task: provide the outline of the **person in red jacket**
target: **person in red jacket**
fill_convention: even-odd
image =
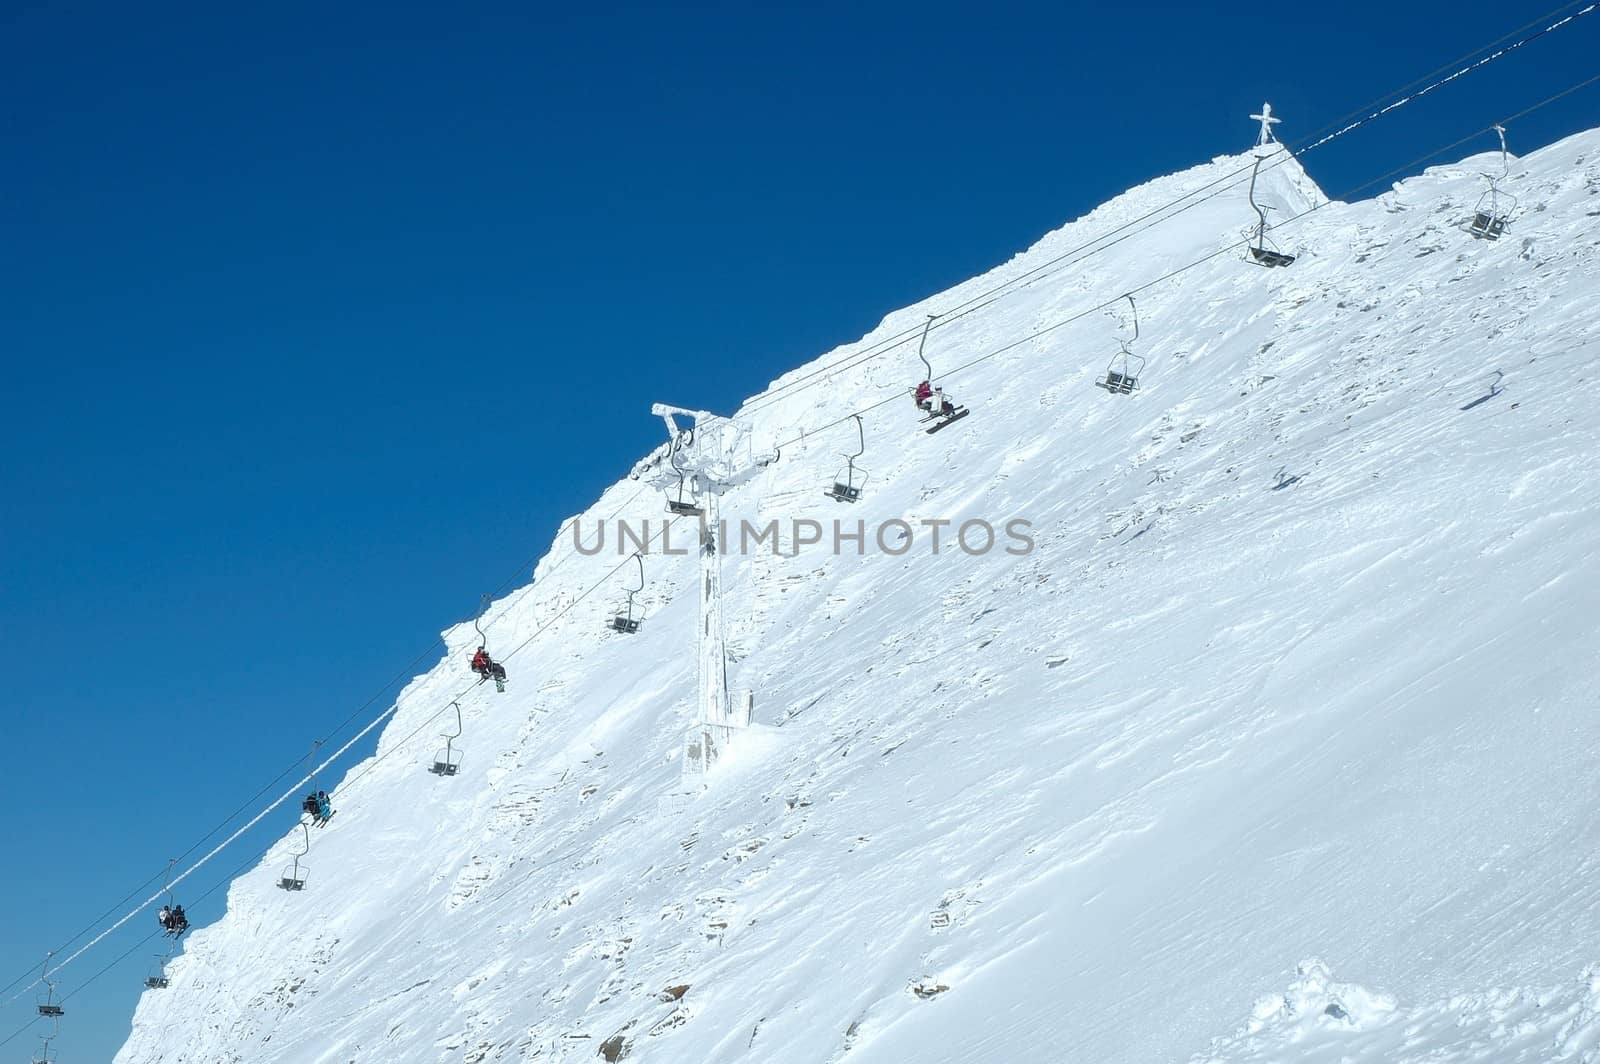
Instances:
[[[955,412],[955,406],[941,390],[934,388],[929,380],[924,380],[918,386],[915,392],[917,406],[935,417],[947,417]]]
[[[493,678],[499,691],[505,691],[506,672],[503,666],[493,661],[486,651],[486,647],[480,646],[472,658],[471,665],[472,670],[480,676],[480,682]]]

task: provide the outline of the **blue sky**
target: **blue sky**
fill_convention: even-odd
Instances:
[[[1249,113],[1270,98],[1290,141],[1532,19],[1545,5],[1353,0],[1345,5],[1139,5],[1048,4],[553,6],[274,5],[270,8],[10,5],[1,10],[0,352],[4,355],[0,639],[12,870],[0,889],[9,920],[0,939],[3,984],[165,865],[351,713],[490,591],[526,574],[558,526],[662,439],[653,400],[728,411],[783,371],[865,331],[889,311],[986,269],[1127,186],[1251,144]],[[1598,14],[1307,158],[1308,170],[1336,194],[1597,72]],[[74,1060],[105,1060],[122,1040],[148,957],[145,949],[75,997],[58,1046]],[[1512,147],[1527,149],[1596,123],[1594,88],[1514,125]],[[202,889],[292,823],[289,811],[200,878]],[[68,970],[68,991],[136,941],[125,932]],[[0,1010],[0,1039],[27,1020],[26,1001]],[[221,891],[193,908],[200,923],[217,916]]]

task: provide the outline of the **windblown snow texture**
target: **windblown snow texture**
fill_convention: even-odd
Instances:
[[[1094,314],[955,375],[948,370],[1237,240],[1254,218],[1240,187],[930,334],[927,354],[968,419],[930,438],[908,396],[866,415],[866,493],[851,507],[822,494],[855,442],[854,422],[815,434],[723,501],[728,519],[1032,521],[1035,551],[970,555],[919,527],[909,553],[726,557],[723,562],[733,687],[755,689],[757,722],[700,796],[675,800],[694,692],[697,558],[651,556],[638,635],[606,631],[635,576],[628,568],[509,661],[510,689],[468,696],[459,776],[429,774],[440,739],[393,748],[467,682],[471,627],[448,632],[449,656],[405,691],[373,770],[333,794],[341,816],[314,839],[303,893],[275,889],[300,834],[232,886],[225,919],[191,933],[166,990],[144,994],[121,1064],[641,1060],[663,1064],[860,1062],[1508,1062],[1600,1059],[1594,964],[1599,962],[1600,526],[1595,504],[1600,448],[1600,132],[1586,132],[1515,162],[1509,181],[1523,205],[1498,243],[1464,233],[1488,157],[1437,168],[1369,202],[1334,204],[1276,233],[1295,265],[1266,271],[1229,254],[1139,296],[1144,374],[1132,397],[1095,388],[1122,331],[1113,313]],[[835,362],[1244,164],[1231,156],[1128,192],[985,276],[899,312]],[[787,439],[910,387],[921,377],[912,345],[751,408],[756,440]],[[489,611],[491,649],[514,647],[620,560],[580,557],[562,537],[527,586]],[[662,520],[661,494],[624,478],[583,517]],[[1292,163],[1262,178],[1283,219],[1322,195]]]

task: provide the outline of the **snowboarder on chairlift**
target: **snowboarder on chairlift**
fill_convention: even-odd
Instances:
[[[188,924],[187,918],[182,906],[178,905],[172,909],[170,915],[170,932],[174,938],[181,936],[187,930]]]

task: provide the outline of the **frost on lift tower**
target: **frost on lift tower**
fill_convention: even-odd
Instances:
[[[1295,256],[1282,253],[1270,238],[1266,214],[1268,208],[1256,202],[1255,191],[1260,168],[1267,155],[1261,150],[1277,143],[1271,128],[1282,120],[1272,116],[1270,104],[1265,103],[1260,114],[1249,116],[1260,123],[1260,128],[1248,196],[1250,204],[1258,217],[1258,223],[1248,238],[1248,261],[1264,267],[1284,267],[1294,263]],[[1280,150],[1288,151],[1279,144]]]
[[[651,411],[665,421],[672,443],[670,471],[659,471],[663,487],[675,476],[680,485],[690,476],[701,486],[703,508],[699,508],[701,574],[698,642],[699,648],[699,690],[695,728],[686,748],[685,773],[702,774],[715,763],[732,738],[733,730],[750,724],[751,697],[745,695],[736,711],[729,693],[722,615],[719,530],[720,495],[742,484],[770,464],[770,457],[758,458],[752,454],[745,424],[705,412],[655,404]],[[693,429],[680,428],[676,417],[694,418]]]
[[[1502,169],[1500,176],[1483,174],[1490,187],[1479,199],[1467,229],[1475,238],[1496,240],[1504,233],[1510,217],[1517,204],[1517,198],[1500,189],[1499,185],[1509,174],[1509,158],[1506,144],[1504,127],[1498,124],[1493,127],[1499,137]]]
[[[1132,310],[1133,334],[1131,338],[1119,341],[1121,349],[1117,354],[1113,355],[1104,378],[1095,382],[1110,394],[1130,394],[1138,388],[1139,377],[1145,364],[1145,359],[1132,351],[1130,345],[1139,337],[1139,326],[1136,305],[1131,293],[1122,297],[1127,299]]]

